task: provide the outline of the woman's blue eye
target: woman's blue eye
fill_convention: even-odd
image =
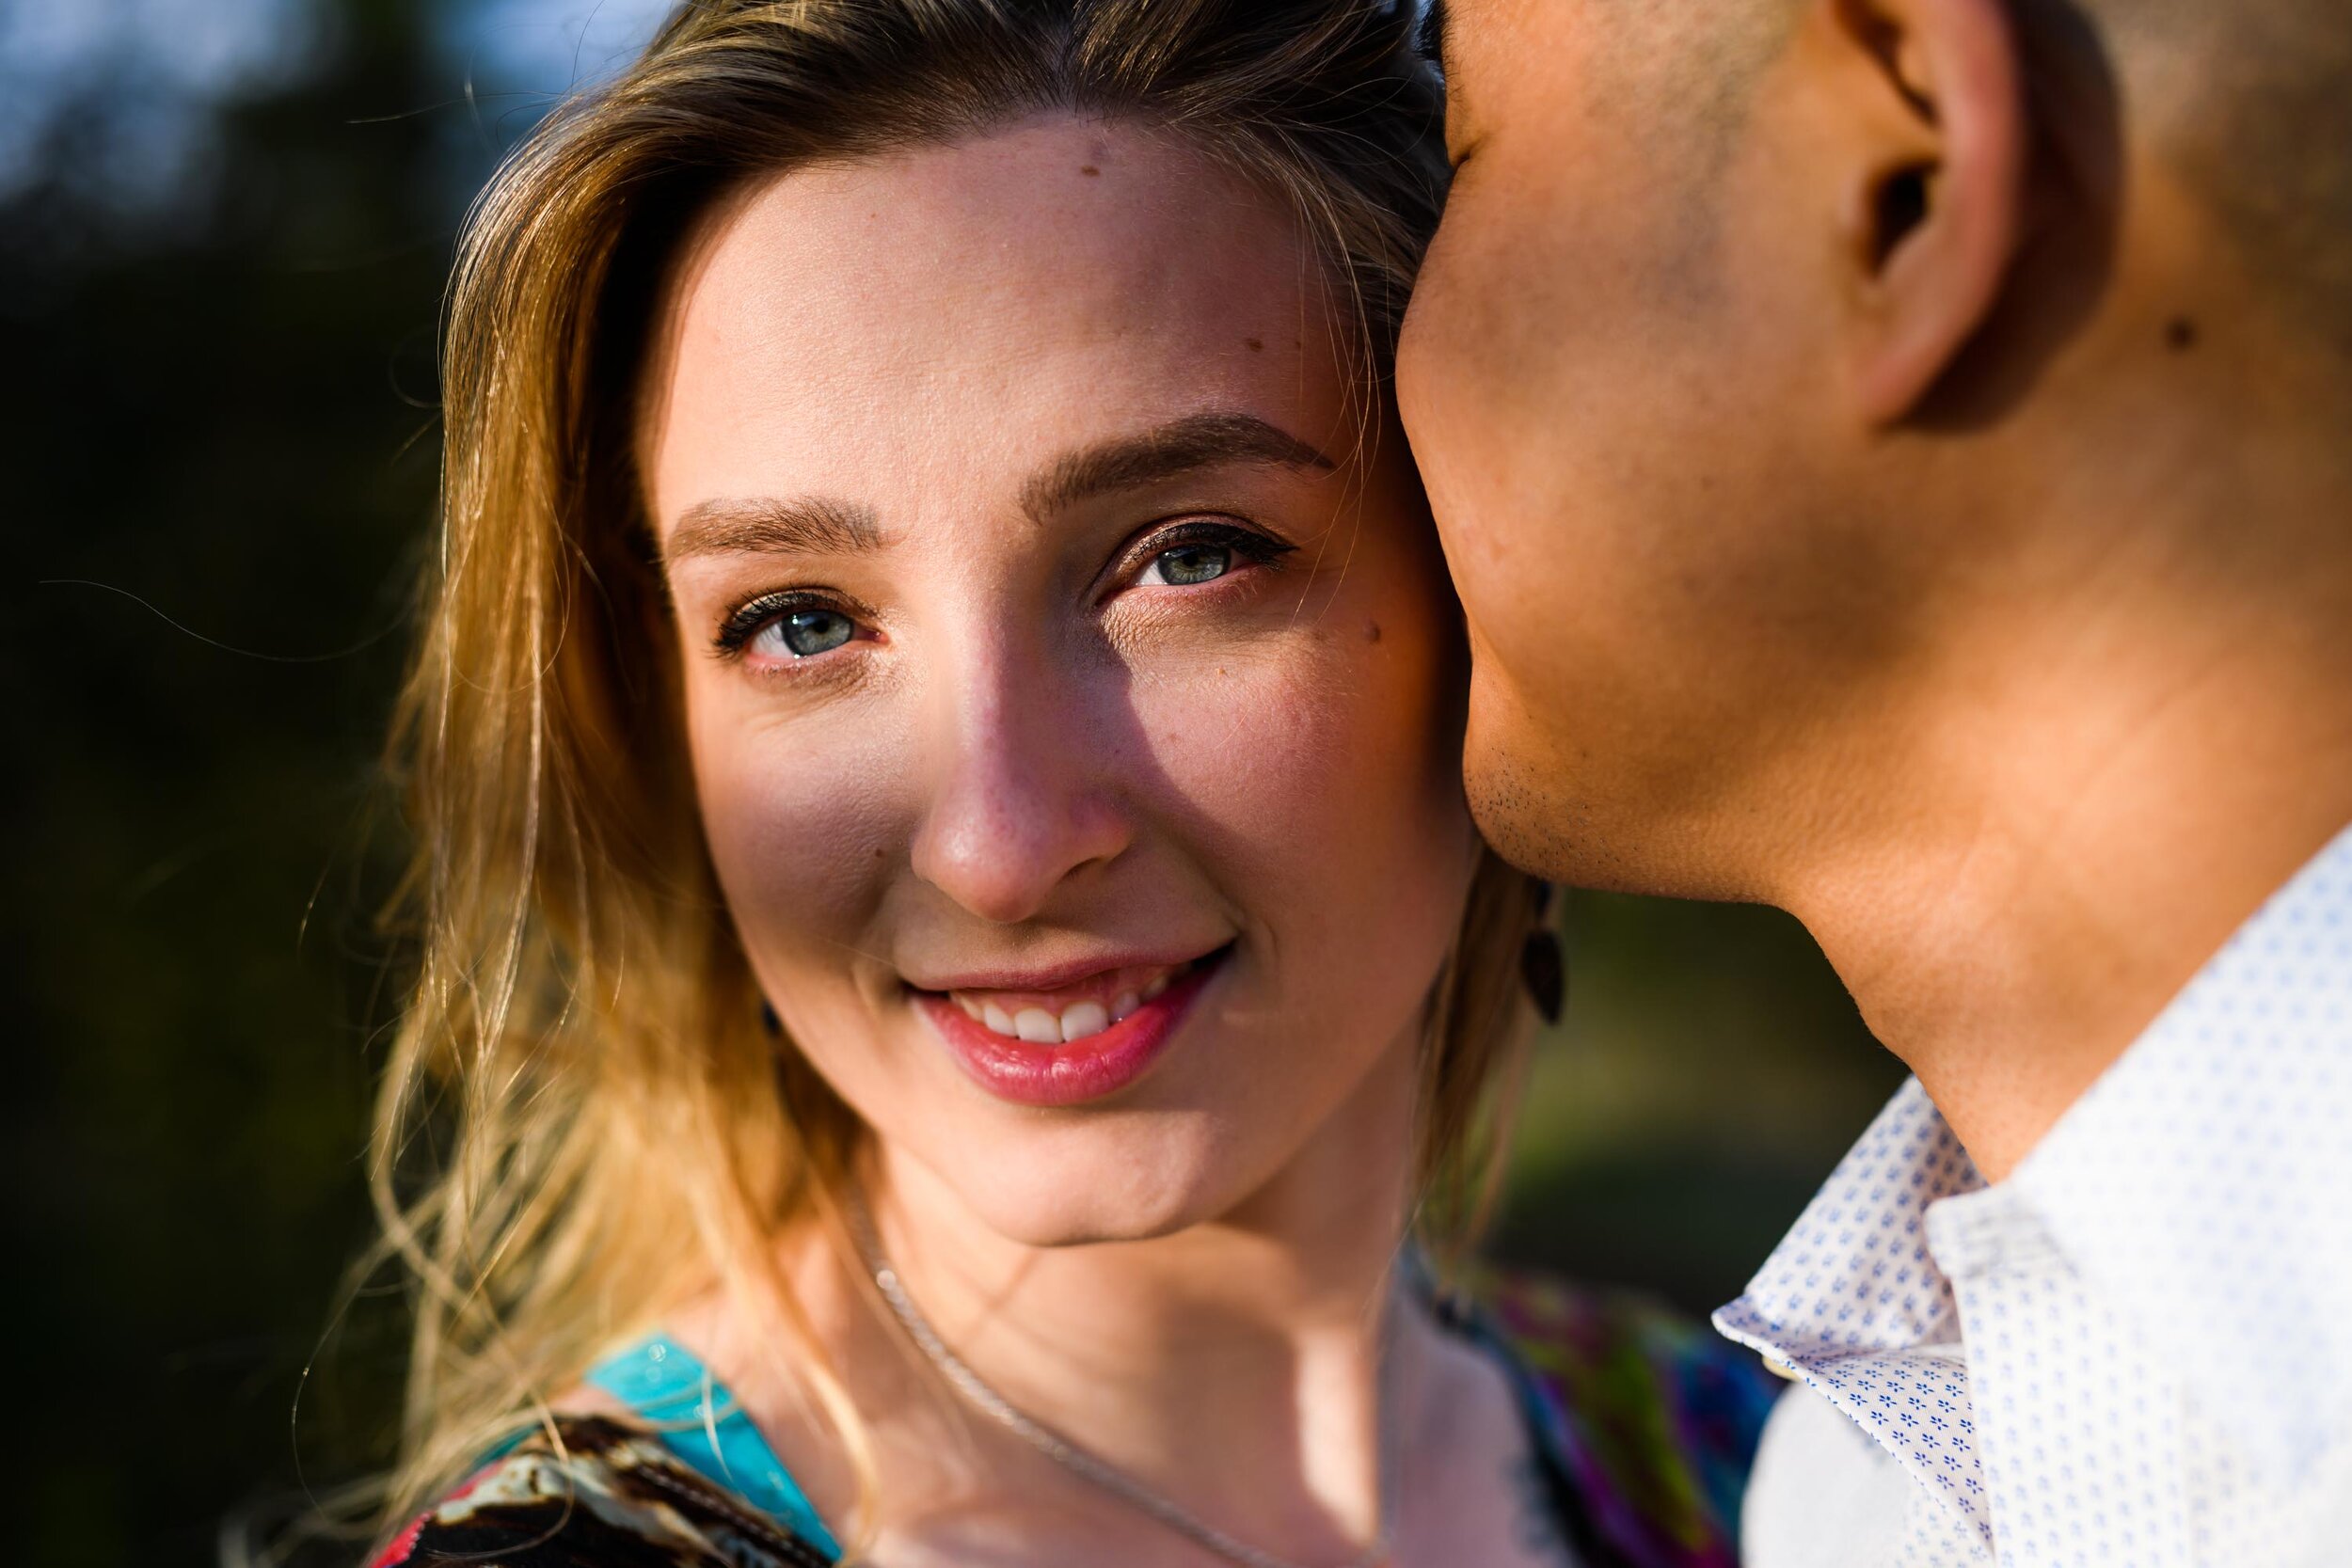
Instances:
[[[852,611],[818,603],[803,595],[777,594],[750,600],[730,611],[717,629],[712,645],[714,653],[730,660],[748,657],[763,664],[811,658],[837,650],[857,638],[860,622]]]
[[[845,644],[854,635],[854,623],[847,616],[835,610],[819,609],[792,611],[779,618],[774,624],[787,649],[797,657],[813,657]]]
[[[1145,574],[1145,580],[1171,586],[1191,586],[1211,581],[1226,574],[1232,565],[1232,550],[1227,546],[1210,543],[1185,543],[1167,549],[1154,556]]]

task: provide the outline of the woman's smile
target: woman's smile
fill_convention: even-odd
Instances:
[[[1175,963],[1126,963],[1102,968],[1062,984],[958,986],[942,990],[913,990],[915,1004],[965,1071],[984,1090],[1018,1103],[1041,1106],[1070,1105],[1111,1096],[1141,1078],[1178,1040],[1184,1022],[1224,968],[1234,948],[1230,944],[1197,958]]]
[[[961,981],[951,986],[915,989],[949,997],[969,1018],[982,1022],[993,1032],[1036,1043],[1075,1042],[1134,1014],[1141,1004],[1157,998],[1173,980],[1221,956],[1220,951],[1174,963],[1137,961],[1110,964],[1067,980],[1045,975]]]

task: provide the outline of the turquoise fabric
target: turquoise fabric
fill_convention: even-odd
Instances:
[[[689,1350],[659,1332],[597,1364],[585,1381],[625,1404],[639,1419],[655,1428],[670,1450],[706,1478],[733,1491],[835,1560],[842,1551],[800,1488],[734,1397]]]

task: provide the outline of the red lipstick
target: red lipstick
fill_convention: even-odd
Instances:
[[[983,1089],[1010,1102],[1040,1107],[1073,1106],[1112,1096],[1140,1079],[1163,1054],[1207,983],[1222,969],[1223,953],[1205,958],[1123,1019],[1080,1039],[1056,1044],[1034,1043],[1000,1034],[969,1016],[945,993],[917,992],[917,1005],[964,1070]]]

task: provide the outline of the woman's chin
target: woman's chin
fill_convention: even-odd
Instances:
[[[1212,1216],[1178,1207],[1120,1212],[1105,1205],[1089,1205],[1086,1211],[1049,1213],[1031,1211],[987,1217],[991,1225],[1004,1239],[1024,1246],[1047,1249],[1148,1241],[1185,1230]]]
[[[1120,1148],[1098,1150],[1031,1148],[984,1169],[944,1172],[973,1216],[995,1234],[1018,1244],[1042,1248],[1151,1240],[1215,1220],[1241,1198],[1230,1164],[1179,1136],[1176,1147],[1138,1149],[1122,1138]]]

